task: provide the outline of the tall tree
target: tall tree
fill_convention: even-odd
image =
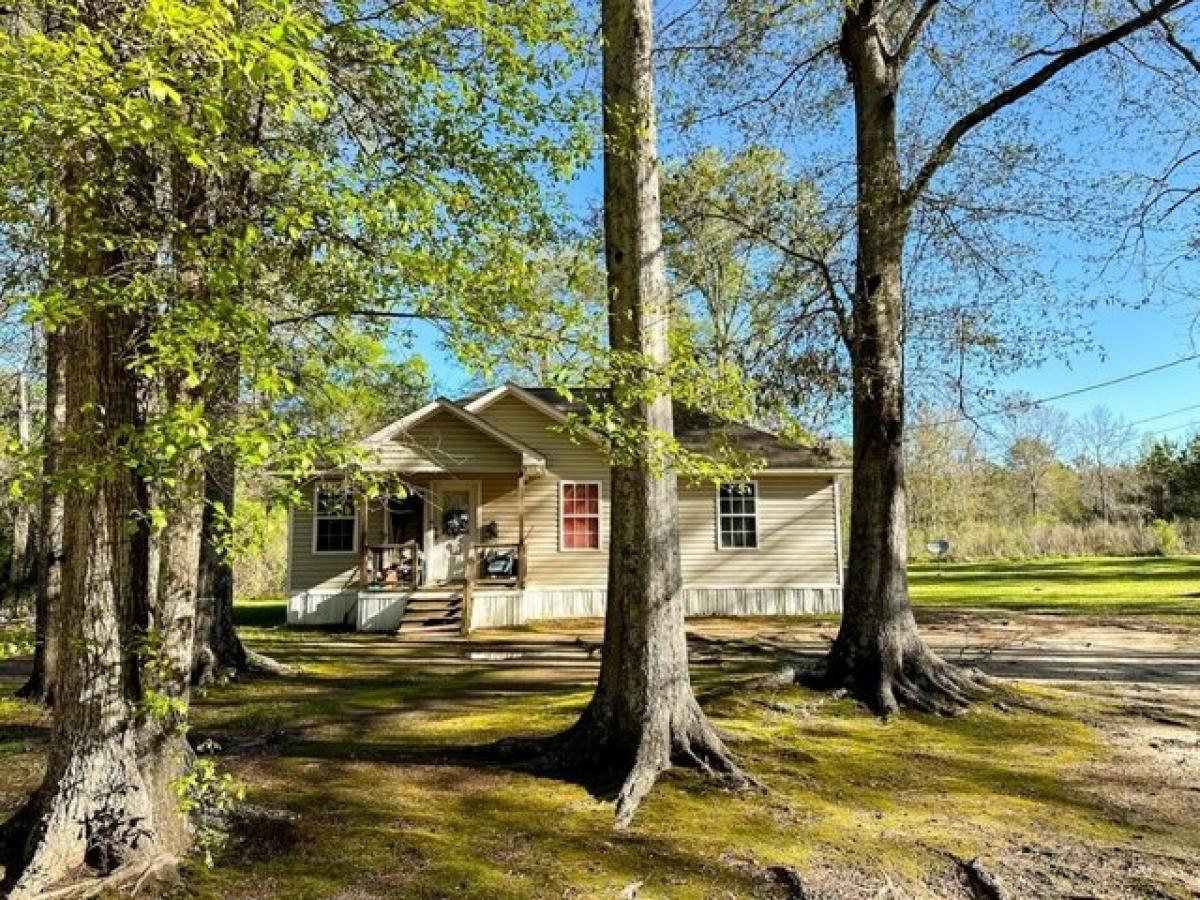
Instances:
[[[45,331],[45,402],[40,494],[40,521],[36,567],[35,628],[34,658],[30,676],[18,692],[20,696],[46,704],[53,703],[57,643],[55,632],[62,586],[64,505],[65,501],[59,480],[59,462],[66,425],[66,365],[61,327]]]
[[[709,147],[667,168],[664,181],[663,208],[668,270],[676,300],[676,330],[688,330],[689,344],[714,368],[735,370],[754,381],[760,409],[766,412],[786,409],[811,420],[824,421],[840,404],[836,399],[847,383],[840,338],[849,327],[829,300],[826,280],[790,251],[801,244],[818,247],[835,243],[838,236],[827,232],[816,185],[788,173],[786,156],[781,151],[753,144],[732,154]]]
[[[27,597],[32,579],[36,576],[35,559],[36,533],[34,529],[30,500],[23,496],[14,503],[12,522],[12,546],[7,583],[8,599],[13,602],[21,602]],[[24,457],[29,454],[32,442],[32,416],[30,403],[28,374],[22,370],[16,374],[16,439],[20,454]]]
[[[1009,284],[996,303],[958,302],[962,271],[996,279],[995,241],[1019,247],[1008,222],[1078,218],[1078,196],[1069,196],[1064,208],[1051,213],[1042,194],[1005,195],[1019,169],[1042,174],[1054,161],[1038,151],[1038,131],[1029,125],[1015,129],[1020,138],[979,149],[966,140],[1003,115],[1020,124],[1017,106],[1074,67],[1137,36],[1153,41],[1157,22],[1194,4],[1192,0],[1158,0],[1143,7],[1079,1],[1069,15],[1057,3],[1018,11],[1003,3],[989,18],[980,4],[960,5],[933,0],[854,0],[844,3],[737,5],[716,2],[726,17],[709,16],[701,40],[680,39],[681,50],[698,46],[722,74],[738,64],[753,72],[759,50],[768,83],[750,77],[728,112],[772,123],[761,107],[782,103],[785,120],[812,128],[831,117],[828,102],[807,106],[815,70],[834,59],[847,83],[854,152],[846,268],[853,272],[849,298],[831,289],[831,298],[848,306],[854,448],[849,559],[842,623],[821,675],[824,683],[843,686],[885,715],[902,706],[948,714],[965,708],[977,686],[974,677],[942,661],[920,638],[908,598],[906,496],[904,457],[907,376],[916,366],[916,353],[905,354],[907,337],[929,319],[954,335],[945,347],[990,352],[998,326],[1014,337],[1015,359],[1028,361],[1034,344],[1025,335],[1032,317],[1019,316],[1021,295],[1035,292]],[[941,289],[954,300],[921,310],[910,303],[908,275],[916,261],[941,255]],[[799,246],[797,257],[812,257],[815,271],[837,274],[837,266]],[[914,81],[926,89],[913,106],[903,102]],[[1001,65],[1012,46],[1020,46],[1013,64]],[[842,95],[824,91],[819,100],[840,103]],[[981,165],[950,166],[956,157]],[[980,45],[997,48],[985,59]]]
[[[1002,419],[1003,450],[1008,470],[1016,481],[1028,502],[1028,514],[1035,519],[1045,511],[1046,495],[1052,473],[1061,465],[1059,457],[1064,448],[1069,431],[1068,418],[1059,410],[1032,402],[1029,397],[1019,397],[1008,405]]]
[[[1137,435],[1127,420],[1103,406],[1096,406],[1076,422],[1075,435],[1080,457],[1080,468],[1087,472],[1095,492],[1094,504],[1096,512],[1103,521],[1112,521],[1119,498],[1114,485],[1116,467],[1128,461],[1135,448]]]
[[[610,412],[621,420],[625,439],[612,460],[608,588],[601,670],[594,696],[574,727],[552,739],[540,764],[615,788],[617,826],[626,826],[659,776],[674,763],[696,767],[740,781],[744,779],[694,697],[689,674],[681,592],[676,476],[665,448],[673,434],[669,344],[671,307],[661,230],[654,86],[652,0],[606,0],[602,3],[604,154],[604,221],[612,395]]]
[[[552,86],[569,62],[575,39],[569,8],[557,2],[465,8],[457,2],[427,4],[416,16],[407,7],[173,0],[62,3],[51,9],[61,27],[33,28],[38,4],[13,16],[21,26],[0,30],[0,162],[7,190],[0,197],[3,235],[55,261],[63,273],[21,297],[34,322],[62,331],[67,417],[56,477],[64,489],[63,588],[49,634],[57,657],[50,760],[43,785],[4,830],[5,886],[13,897],[36,898],[66,879],[89,877],[115,882],[188,850],[190,835],[180,798],[191,757],[186,737],[206,459],[216,449],[233,448],[241,465],[312,473],[322,446],[294,438],[277,409],[294,388],[289,372],[296,347],[271,324],[282,309],[338,320],[364,304],[413,318],[434,316],[474,325],[480,310],[529,303],[528,241],[548,219],[540,180],[546,170],[568,165],[579,146],[550,138],[549,123],[575,106]],[[208,180],[248,172],[261,185],[248,216],[208,216]],[[233,421],[221,419],[214,384],[233,352],[242,352],[242,378],[259,400]],[[261,99],[269,140],[249,140],[237,127],[243,90]],[[206,186],[182,204],[179,184]]]

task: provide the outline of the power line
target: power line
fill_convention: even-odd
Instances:
[[[1200,404],[1195,404],[1187,406],[1171,411],[1152,416],[1130,423],[1131,426],[1135,426],[1149,422],[1159,420],[1183,412],[1200,408]]]
[[[913,427],[919,428],[929,428],[946,426],[1011,412],[1033,408],[1049,403],[1119,384],[1173,367],[1191,361],[1200,359],[1200,353],[1196,353],[1142,370],[1053,395],[1012,404],[993,410],[985,411],[976,415],[964,416],[932,423],[923,423]]]
[[[1149,435],[1160,435],[1181,429],[1196,426],[1200,426],[1200,419],[1195,420],[1166,428],[1148,432]]]

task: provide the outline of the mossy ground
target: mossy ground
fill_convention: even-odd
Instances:
[[[736,793],[690,772],[671,772],[651,795],[629,831],[613,832],[611,807],[576,785],[526,774],[481,759],[474,749],[502,737],[551,733],[569,724],[587,701],[596,670],[594,626],[566,625],[483,635],[465,649],[417,649],[386,637],[287,630],[270,624],[279,608],[262,603],[241,608],[243,636],[256,649],[303,668],[300,676],[217,686],[196,699],[193,732],[223,745],[223,765],[247,785],[250,802],[295,813],[295,821],[250,823],[238,828],[215,869],[192,863],[175,895],[200,898],[614,897],[640,881],[640,897],[686,898],[784,896],[766,871],[773,864],[793,867],[827,896],[964,896],[951,856],[996,860],[1025,848],[1087,848],[1101,854],[1130,846],[1171,860],[1200,854],[1200,825],[1105,791],[1099,781],[1122,774],[1099,722],[1108,709],[1103,695],[1041,686],[1017,688],[1004,704],[986,703],[956,720],[906,714],[883,723],[853,703],[799,688],[748,688],[750,680],[774,666],[770,655],[711,636],[694,647],[693,676],[703,704],[763,790]],[[33,707],[5,698],[0,709],[0,815],[14,809],[39,779],[47,722]],[[1170,876],[1143,875],[1164,896],[1189,896]],[[9,664],[0,687],[6,697],[20,680],[19,667]]]

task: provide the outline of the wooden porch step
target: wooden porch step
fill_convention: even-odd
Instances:
[[[401,623],[396,635],[398,639],[407,640],[442,640],[461,637],[461,628],[459,623],[420,625],[414,626],[409,623]]]
[[[404,612],[424,612],[428,611],[437,612],[440,610],[462,610],[462,598],[455,600],[409,600],[404,607]]]

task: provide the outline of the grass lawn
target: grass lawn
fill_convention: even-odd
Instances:
[[[1200,616],[1200,556],[1164,558],[1154,557],[1053,559],[959,563],[919,563],[909,568],[913,602],[919,606],[948,607],[1101,615]]]
[[[775,659],[745,640],[712,638],[694,643],[691,669],[702,702],[763,789],[737,793],[687,771],[666,776],[628,831],[612,830],[612,807],[576,785],[482,761],[473,749],[503,737],[551,733],[571,723],[587,700],[597,671],[595,622],[481,634],[469,644],[430,651],[380,636],[281,629],[282,604],[263,601],[238,607],[244,637],[252,647],[302,667],[299,676],[220,686],[196,699],[193,734],[222,744],[221,764],[246,785],[250,802],[294,814],[291,820],[240,823],[214,869],[195,861],[171,896],[210,900],[425,898],[660,898],[788,897],[770,867],[787,866],[801,873],[813,898],[972,897],[956,859],[978,858],[1015,896],[1197,897],[1200,881],[1191,863],[1200,853],[1200,748],[1185,766],[1173,744],[1162,761],[1139,736],[1150,721],[1132,706],[1147,697],[1110,694],[1107,686],[1026,685],[953,720],[907,714],[882,723],[851,702],[801,688],[748,688],[748,679],[774,668]],[[921,604],[1111,613],[1123,598],[1138,614],[1193,612],[1186,594],[1200,589],[1196,560],[1088,560],[1077,563],[923,566],[914,571],[915,595]],[[47,718],[26,703],[0,700],[0,815],[15,808],[40,777]],[[816,642],[829,624],[763,621],[762,632]],[[1169,740],[1195,739],[1195,718],[1167,727]],[[1,672],[0,695],[9,697],[21,674],[13,668]],[[1153,710],[1180,698],[1155,693]]]

